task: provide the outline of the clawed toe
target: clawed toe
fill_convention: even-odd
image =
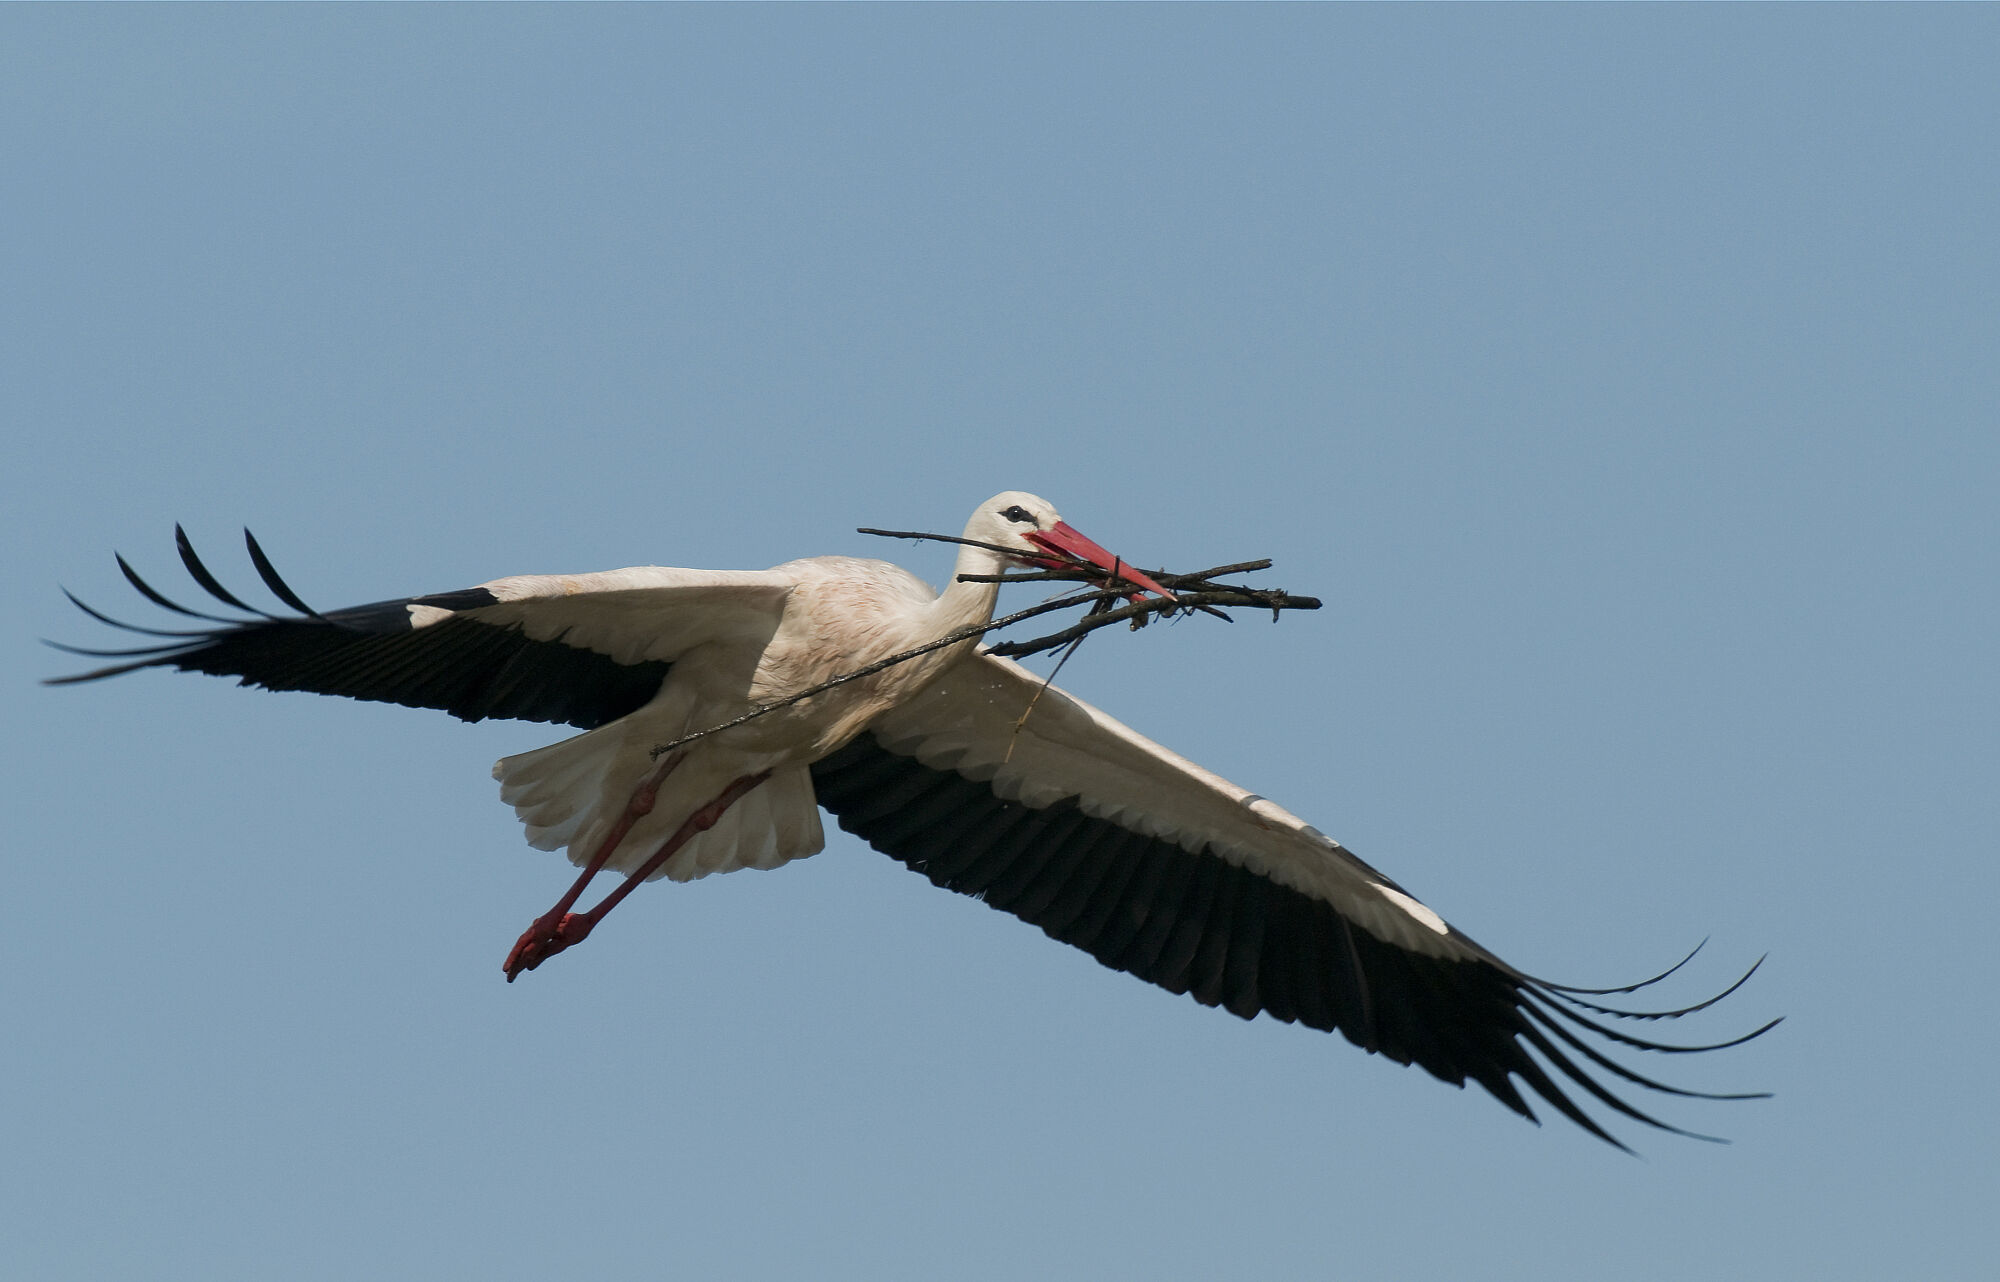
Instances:
[[[544,961],[587,937],[596,922],[590,914],[550,914],[536,920],[515,943],[503,966],[507,981],[511,983],[523,971],[535,969]]]

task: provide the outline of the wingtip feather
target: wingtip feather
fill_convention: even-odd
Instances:
[[[303,601],[281,577],[250,530],[246,525],[243,532],[247,548],[254,565],[267,587],[284,603],[309,618],[322,621],[323,616]]]
[[[175,531],[177,547],[185,568],[198,584],[212,596],[226,604],[250,614],[269,619],[276,617],[245,603],[228,591],[210,571],[197,555],[183,527],[176,522]]]

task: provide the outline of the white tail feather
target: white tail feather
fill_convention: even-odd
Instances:
[[[492,773],[501,785],[501,799],[515,808],[531,846],[544,850],[567,849],[572,864],[586,864],[629,801],[630,790],[651,766],[647,746],[634,747],[616,724],[497,762]],[[695,836],[653,876],[683,881],[746,867],[768,869],[821,850],[825,839],[808,768],[792,766],[777,768],[765,782],[737,800],[710,829]],[[761,768],[750,762],[718,775],[715,769],[694,769],[692,760],[662,784],[653,812],[636,824],[605,867],[628,874],[641,866],[691,812],[714,799],[735,775]],[[716,768],[728,764],[711,760],[702,764]]]

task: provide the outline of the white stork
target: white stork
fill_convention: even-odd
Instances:
[[[1624,1148],[1570,1097],[1576,1089],[1629,1118],[1684,1135],[1612,1093],[1599,1074],[1668,1094],[1735,1099],[1671,1087],[1614,1062],[1586,1037],[1646,1050],[1688,1052],[1734,1046],[1769,1029],[1708,1046],[1664,1045],[1611,1027],[1600,1018],[1658,1019],[1700,1010],[1736,989],[1676,1011],[1625,1012],[1583,999],[1641,988],[1581,989],[1541,981],[1505,963],[1359,858],[1276,804],[1216,776],[967,639],[791,704],[798,692],[991,619],[999,584],[965,577],[1085,560],[1133,592],[1171,593],[1070,528],[1044,499],[1006,491],[971,515],[951,585],[940,595],[902,568],[876,560],[820,556],[754,572],[637,567],[590,574],[515,576],[456,591],[317,613],[293,593],[246,530],[249,553],[265,585],[298,615],[285,618],[248,606],[223,587],[176,528],[181,561],[199,586],[249,620],[197,613],[166,598],[117,557],[123,575],[153,604],[218,626],[175,631],[125,625],[70,597],[97,620],[167,640],[134,650],[66,650],[120,661],[52,684],[84,682],[152,666],[234,676],[243,684],[440,709],[470,722],[492,717],[567,724],[584,733],[498,762],[493,773],[537,849],[566,849],[582,876],[516,943],[504,963],[508,980],[577,943],[641,881],[777,866],[823,848],[820,807],[876,848],[951,890],[978,896],[1115,968],[1248,1019],[1261,1012],[1321,1029],[1461,1087],[1472,1079],[1513,1110],[1537,1120],[1517,1081],[1591,1134]],[[626,880],[592,911],[572,912],[588,881],[608,867]],[[662,752],[662,747],[763,708],[769,712]]]

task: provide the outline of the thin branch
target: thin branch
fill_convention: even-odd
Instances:
[[[856,532],[876,536],[926,541],[938,541],[981,548],[1011,556],[1018,555],[1019,549],[956,536],[910,531],[894,531],[858,526]]]
[[[959,582],[1026,582],[1051,580],[1101,582],[1104,576],[1101,570],[1091,567],[1009,572],[989,575],[963,574],[956,576]],[[1187,574],[1175,574],[1160,570],[1150,572],[1152,577],[1166,586],[1172,587],[1185,583],[1209,586],[1207,581],[1221,575],[1255,572],[1270,568],[1272,560],[1265,558],[1222,566]]]
[[[1131,603],[1101,612],[1094,612],[1063,631],[1027,641],[1002,642],[989,647],[989,652],[1002,657],[1019,657],[1057,648],[1100,628],[1123,622],[1142,623],[1148,615],[1171,612],[1174,608],[1197,609],[1216,606],[1252,606],[1272,609],[1274,616],[1283,609],[1319,609],[1322,603],[1315,598],[1294,596],[1278,591],[1261,591],[1218,585],[1219,590],[1210,592],[1181,592],[1176,603],[1156,600]]]
[[[1282,591],[1211,582],[1215,576],[1267,569],[1271,564],[1270,559],[1258,559],[1187,574],[1172,574],[1163,570],[1153,573],[1154,578],[1177,593],[1177,604],[1232,622],[1217,606],[1235,606],[1272,609],[1274,622],[1281,609],[1318,609],[1321,604],[1316,598],[1296,597]],[[1091,567],[992,575],[959,575],[960,582],[1101,581],[1103,574]],[[1062,643],[1058,639],[1046,638],[1036,642],[1006,643],[1023,647],[1018,653],[1032,653]],[[1123,615],[1119,618],[1134,618],[1134,627],[1145,626],[1145,616]],[[1011,655],[1018,652],[995,647],[995,652]]]

